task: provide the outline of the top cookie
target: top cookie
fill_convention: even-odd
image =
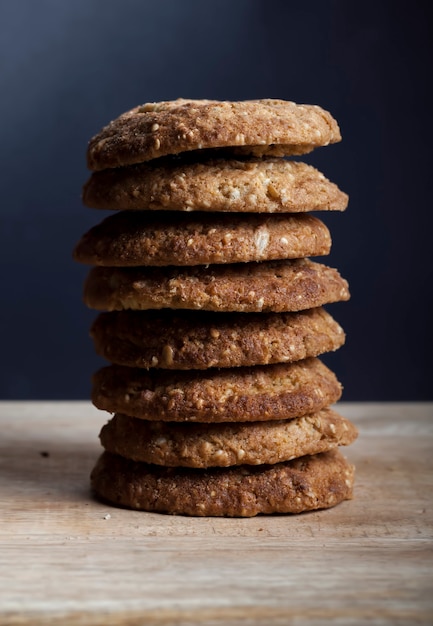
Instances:
[[[94,171],[148,161],[159,157],[197,150],[220,148],[236,148],[235,153],[239,154],[284,156],[308,153],[317,147],[340,141],[341,137],[338,125],[331,114],[316,105],[298,105],[294,102],[272,99],[233,102],[225,101],[177,99],[179,100],[144,104],[124,113],[101,130],[89,143],[87,154],[87,166]]]

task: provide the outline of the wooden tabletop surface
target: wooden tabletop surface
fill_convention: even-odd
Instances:
[[[433,624],[432,494],[433,470],[433,404],[339,404],[339,411],[359,426],[360,438],[344,452],[357,467],[355,499],[328,510],[293,516],[261,516],[245,519],[189,518],[122,510],[92,500],[88,477],[99,451],[98,432],[109,415],[97,411],[85,402],[2,402],[0,406],[0,624],[142,625],[209,625],[402,624]]]

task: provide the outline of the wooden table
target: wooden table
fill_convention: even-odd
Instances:
[[[362,624],[433,624],[432,499],[432,456],[433,404],[339,404],[339,411],[357,423],[361,436],[345,453],[357,465],[356,498],[333,509],[296,516],[274,516],[243,519],[187,518],[115,509],[92,500],[87,478],[99,451],[98,433],[108,414],[98,412],[85,402],[0,403],[0,624],[140,625],[197,624],[213,625]]]

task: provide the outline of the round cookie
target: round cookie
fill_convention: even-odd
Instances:
[[[324,304],[349,299],[348,285],[337,270],[307,259],[252,263],[189,267],[183,268],[118,268],[96,267],[91,269],[84,286],[84,301],[90,308],[109,311],[127,309],[141,310],[166,308],[181,309],[198,309],[214,311],[259,312],[283,312],[298,311],[320,306]]]
[[[279,215],[271,216],[261,215],[197,213],[193,215],[178,212],[168,213],[137,211],[123,211],[109,217],[91,229],[81,238],[74,251],[74,260],[92,265],[124,267],[133,266],[187,266],[283,259],[291,259],[329,254],[331,246],[331,237],[328,229],[322,221],[310,215]]]
[[[247,466],[243,465],[229,468],[196,469],[190,468],[169,468],[132,461],[106,452],[102,454],[91,474],[91,485],[97,496],[116,505],[140,510],[197,516],[229,516],[250,517],[262,513],[299,513],[305,511],[331,507],[352,497],[354,468],[336,448],[335,450],[272,465]]]
[[[348,196],[314,167],[303,162],[272,158],[239,160],[212,159],[196,162],[184,157],[177,157],[124,167],[94,172],[83,188],[83,203],[91,208],[118,210],[156,210],[291,213],[314,211],[344,211],[348,203]]]
[[[315,412],[337,401],[341,395],[341,386],[334,374],[318,358],[310,358],[295,363],[228,369],[200,371],[196,370],[182,371],[146,370],[113,365],[102,368],[93,375],[92,401],[96,407],[114,413],[121,413],[147,420],[168,421],[227,422],[262,421],[293,418]]]
[[[211,367],[234,367],[296,361],[336,350],[344,344],[345,336],[343,330],[323,307],[294,313],[220,313],[201,311],[173,311],[169,310],[147,311],[118,311],[99,314],[93,323],[90,333],[97,353],[113,363],[132,367],[174,369],[205,369]]]
[[[251,465],[278,463],[309,454],[317,454],[342,445],[348,445],[356,439],[357,431],[354,425],[336,412],[327,408],[313,414],[288,420],[228,424],[176,423],[142,420],[117,413],[102,429],[100,435],[101,444],[108,451],[132,460],[166,466],[203,468],[210,467],[224,467],[242,464]]]
[[[268,154],[278,156],[297,155],[307,153],[317,147],[340,141],[341,136],[338,124],[328,112],[316,105],[298,105],[294,102],[272,99],[233,102],[225,101],[177,99],[179,100],[144,104],[124,113],[101,130],[89,143],[87,154],[87,163],[90,170],[100,170],[148,161],[159,157],[197,150],[236,147],[237,153],[259,155]]]

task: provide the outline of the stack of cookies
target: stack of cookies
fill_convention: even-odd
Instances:
[[[310,211],[343,211],[348,197],[312,166],[283,157],[302,154],[341,139],[337,122],[322,108],[278,100],[234,102],[180,100],[142,105],[118,117],[89,142],[88,164],[93,173],[84,188],[83,199],[86,206],[117,211],[85,234],[75,249],[75,260],[92,265],[85,285],[84,300],[89,307],[101,311],[91,329],[96,351],[111,363],[94,374],[92,399],[95,406],[114,414],[99,434],[104,450],[91,475],[92,488],[99,497],[118,505],[149,511],[205,516],[251,516],[261,513],[293,513],[329,507],[352,497],[353,468],[337,448],[356,439],[356,428],[330,407],[341,397],[341,384],[317,356],[342,346],[345,333],[322,305],[349,299],[348,285],[336,270],[308,258],[329,254],[331,239],[327,227]]]

